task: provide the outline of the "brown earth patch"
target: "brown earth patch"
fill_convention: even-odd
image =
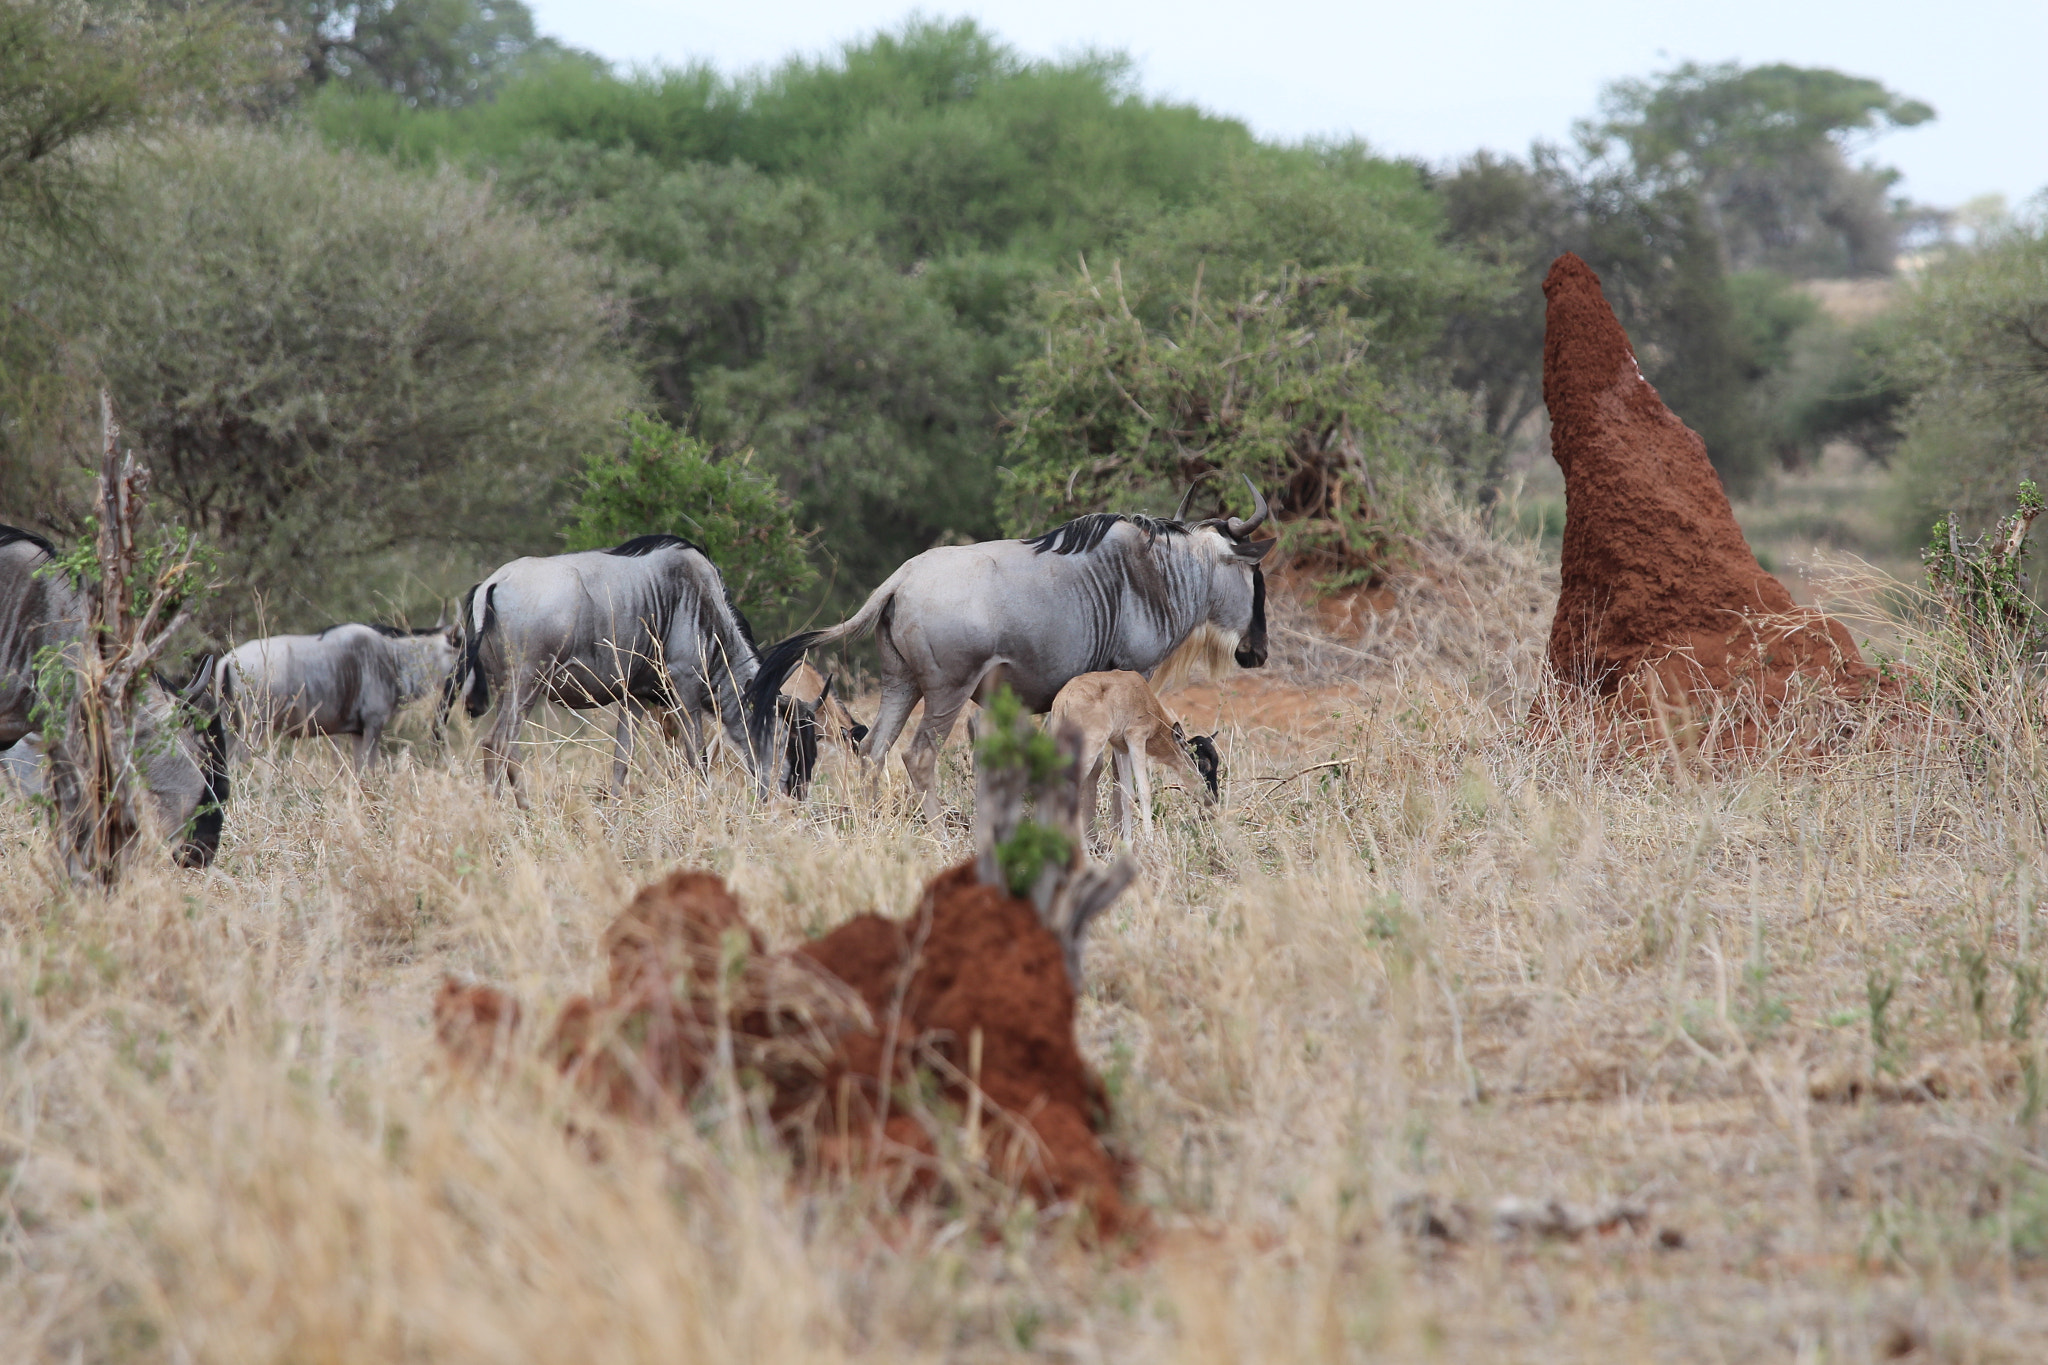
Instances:
[[[1345,683],[1310,685],[1242,670],[1211,681],[1179,689],[1162,700],[1194,732],[1270,730],[1303,741],[1340,737],[1356,724],[1350,715],[1368,694],[1362,686]]]

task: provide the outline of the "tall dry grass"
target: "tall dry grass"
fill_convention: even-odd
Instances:
[[[1171,794],[1143,878],[1091,936],[1080,1031],[1118,1104],[1114,1137],[1159,1228],[1144,1254],[1087,1245],[1062,1213],[986,1198],[891,1217],[858,1188],[794,1188],[778,1155],[714,1097],[687,1125],[641,1133],[604,1125],[530,1066],[488,1085],[447,1075],[432,1039],[430,1001],[444,971],[504,984],[541,1017],[598,980],[597,936],[638,879],[682,862],[728,875],[771,940],[788,944],[872,907],[900,914],[929,873],[966,853],[965,833],[912,818],[896,772],[879,801],[836,759],[806,805],[756,805],[740,785],[646,764],[624,800],[607,802],[604,735],[565,717],[536,747],[531,812],[485,791],[466,735],[447,757],[420,743],[360,786],[322,744],[260,752],[240,773],[225,847],[208,873],[147,872],[110,897],[61,889],[26,811],[0,812],[0,1358],[43,1361],[1310,1360],[2032,1360],[2048,1335],[2048,1146],[2044,1146],[2041,689],[1973,671],[1907,622],[1899,649],[1968,710],[1953,727],[1871,729],[1823,764],[1789,757],[1711,776],[1655,752],[1616,759],[1591,741],[1526,734],[1547,622],[1543,564],[1522,546],[1474,541],[1470,582],[1445,557],[1365,641],[1278,641],[1327,721],[1305,731],[1248,723],[1225,735],[1227,804],[1213,821]],[[1498,1199],[1640,1204],[1642,1226],[1552,1239],[1494,1223]],[[968,796],[959,749],[943,770],[950,805]]]

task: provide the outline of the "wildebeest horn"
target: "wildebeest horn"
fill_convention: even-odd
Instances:
[[[1232,539],[1243,539],[1270,518],[1270,508],[1267,500],[1247,475],[1242,475],[1255,501],[1254,515],[1247,521],[1232,517],[1225,524]]]

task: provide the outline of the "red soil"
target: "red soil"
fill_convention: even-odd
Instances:
[[[1544,284],[1548,307],[1544,357],[1544,393],[1552,424],[1552,452],[1566,478],[1567,494],[1561,592],[1551,634],[1549,661],[1561,681],[1585,695],[1616,698],[1628,711],[1644,713],[1674,705],[1709,708],[1718,698],[1748,703],[1740,731],[1775,712],[1796,690],[1848,700],[1896,689],[1863,660],[1847,630],[1815,610],[1797,606],[1782,583],[1762,568],[1746,543],[1701,439],[1670,411],[1642,375],[1627,337],[1604,297],[1596,274],[1569,252],[1555,261]]]
[[[769,954],[725,884],[709,873],[679,872],[642,889],[604,936],[610,971],[605,999],[577,998],[563,1009],[549,1044],[550,1058],[604,1109],[652,1121],[682,1110],[714,1075],[719,1047],[731,1048],[736,1075],[758,1075],[767,1084],[769,1114],[805,1168],[892,1174],[908,1196],[934,1192],[942,1177],[941,1151],[986,1169],[1043,1201],[1070,1200],[1086,1206],[1105,1235],[1133,1225],[1120,1193],[1122,1173],[1099,1141],[1109,1105],[1073,1040],[1074,996],[1059,943],[1027,902],[976,882],[971,861],[935,877],[907,922],[865,914],[793,952]],[[460,1060],[475,1065],[501,1054],[518,1005],[497,991],[448,982],[436,1004],[437,1032]],[[926,1096],[906,1112],[904,1096]]]

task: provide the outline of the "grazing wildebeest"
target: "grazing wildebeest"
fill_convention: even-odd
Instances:
[[[215,699],[215,661],[208,656],[189,679],[173,682],[154,677],[146,680],[136,706],[134,752],[159,829],[177,841],[175,857],[182,866],[208,866],[219,849],[228,790],[225,732]],[[6,749],[6,769],[24,791],[38,795],[45,785],[46,761],[37,743],[28,739],[35,718],[35,657],[44,647],[76,648],[83,636],[87,603],[77,587],[59,575],[38,573],[55,555],[49,542],[18,528],[0,526],[0,749]]]
[[[0,524],[0,749],[17,744],[33,729],[36,655],[45,647],[66,645],[78,639],[83,629],[85,601],[71,584],[54,575],[38,575],[54,556],[53,545],[34,533]]]
[[[1188,736],[1181,721],[1170,714],[1142,675],[1132,671],[1107,671],[1081,675],[1062,687],[1050,710],[1052,727],[1071,726],[1081,733],[1080,769],[1088,830],[1092,831],[1104,759],[1113,763],[1112,813],[1122,839],[1133,843],[1133,805],[1148,837],[1153,833],[1149,764],[1157,761],[1180,774],[1189,793],[1201,792],[1212,805],[1219,797],[1220,757],[1212,735]]]
[[[933,548],[904,563],[845,623],[791,637],[766,651],[751,690],[754,702],[773,693],[804,653],[815,646],[876,631],[881,659],[883,702],[863,749],[872,761],[884,759],[920,698],[925,717],[904,757],[905,768],[931,819],[939,818],[935,778],[938,751],[967,702],[1006,682],[1030,712],[1044,713],[1065,683],[1084,673],[1119,669],[1176,675],[1197,660],[1231,652],[1241,667],[1265,663],[1264,576],[1257,565],[1274,542],[1249,539],[1271,512],[1255,487],[1256,513],[1249,519],[1217,518],[1186,524],[1186,497],[1173,520],[1109,513],[1088,514],[1033,539]]]
[[[295,737],[353,735],[353,765],[360,772],[375,764],[381,735],[402,706],[451,683],[460,654],[459,627],[407,631],[384,625],[343,624],[309,635],[279,635],[246,642],[227,654],[223,668],[240,737],[254,730]]]
[[[751,629],[730,602],[720,572],[698,548],[677,535],[641,536],[611,549],[514,560],[473,588],[464,608],[465,645],[462,683],[468,715],[481,716],[497,691],[500,710],[482,740],[488,776],[510,782],[522,802],[514,745],[525,715],[544,696],[577,710],[620,704],[612,786],[623,788],[636,724],[656,710],[671,718],[692,761],[703,751],[707,718],[721,726],[766,793],[770,787],[801,796],[815,766],[818,735],[814,707],[770,694],[759,726],[748,726],[747,688],[759,665]]]

